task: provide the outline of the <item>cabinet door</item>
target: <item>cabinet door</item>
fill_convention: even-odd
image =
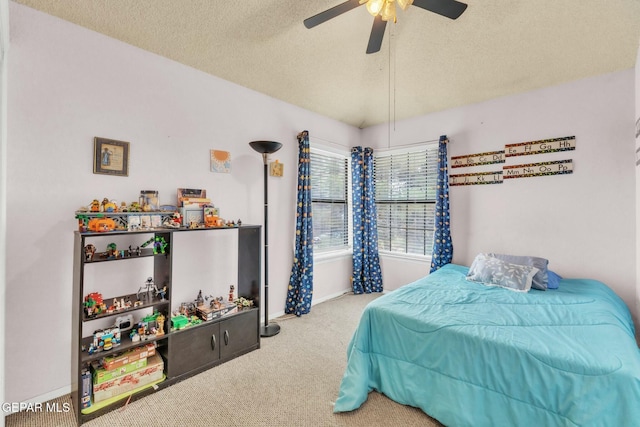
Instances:
[[[221,359],[229,359],[237,356],[241,354],[246,350],[256,346],[258,342],[258,330],[256,327],[257,322],[258,310],[252,310],[235,316],[220,323],[220,338],[221,342],[220,349],[220,355]]]
[[[173,377],[178,376],[216,361],[220,358],[220,353],[221,343],[219,331],[219,324],[215,323],[199,327],[192,329],[188,329],[171,336],[169,344],[168,376]]]

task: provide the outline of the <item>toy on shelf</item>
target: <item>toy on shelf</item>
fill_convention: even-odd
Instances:
[[[131,203],[128,208],[128,211],[131,212],[142,212],[142,208],[139,203],[140,202],[131,202]]]
[[[134,249],[133,249],[131,245],[130,245],[128,249],[128,255],[130,256],[137,255],[135,256],[140,256],[141,254],[141,250],[139,246]]]
[[[164,328],[165,316],[160,313],[156,318],[157,326],[157,331],[155,335],[160,336],[164,335]]]
[[[173,316],[171,317],[171,321],[172,329],[179,330],[183,329],[188,326],[189,322],[189,320],[187,316],[180,314],[181,315]]]
[[[91,203],[89,207],[90,212],[100,212],[100,202],[96,199],[94,199]]]
[[[194,315],[196,312],[196,307],[195,303],[191,302],[182,302],[180,306],[178,313],[176,313],[176,315],[180,314],[188,317]]]
[[[120,345],[121,339],[121,334],[120,329],[116,326],[112,327],[95,331],[93,335],[93,340],[88,349],[88,353],[91,354],[102,351],[106,351],[110,350],[114,347]]]
[[[167,288],[165,285],[164,287],[156,291],[156,297],[158,297],[161,301],[165,301],[166,298]]]
[[[85,313],[88,317],[92,317],[107,311],[107,307],[103,300],[102,293],[95,292],[87,295],[84,300],[84,307]]]
[[[116,227],[114,220],[110,218],[106,218],[93,218],[89,220],[88,227],[90,231],[101,232],[109,231],[113,231]]]
[[[163,223],[163,226],[170,228],[180,228],[182,223],[182,221],[181,214],[178,212],[174,212],[171,218],[166,218]]]
[[[85,261],[93,261],[94,256],[96,251],[96,247],[92,244],[89,244],[85,246]]]
[[[243,297],[239,297],[235,302],[238,309],[241,309],[253,307],[254,303],[253,300],[247,299]]]
[[[109,259],[115,259],[119,257],[120,253],[118,252],[116,243],[111,242],[107,246],[107,251],[106,251],[108,260]]]
[[[152,244],[153,252],[155,254],[165,254],[165,250],[168,244],[162,236],[156,236],[151,238],[142,244],[141,247],[144,248]]]
[[[104,198],[101,205],[101,211],[103,212],[107,212],[111,213],[118,212],[118,208],[117,203],[116,201],[110,201],[109,199],[105,198]]]
[[[137,293],[138,301],[142,294],[142,299],[147,300],[145,301],[150,302],[153,296],[158,294],[158,290],[154,282],[152,277],[148,277],[144,285],[140,287]]]
[[[134,327],[133,315],[131,314],[121,316],[117,317],[115,321],[115,325],[118,327],[121,332],[125,332],[130,330]]]

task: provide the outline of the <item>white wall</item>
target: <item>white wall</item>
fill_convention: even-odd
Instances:
[[[31,9],[10,2],[12,55],[9,65],[7,173],[7,250],[6,401],[42,400],[64,394],[69,389],[73,232],[77,227],[73,212],[93,199],[106,197],[128,202],[136,200],[141,189],[158,189],[162,203],[175,203],[176,187],[205,188],[225,218],[261,225],[263,218],[262,158],[249,147],[248,141],[272,138],[285,146],[271,157],[285,164],[285,177],[269,179],[270,235],[270,314],[283,312],[292,260],[297,154],[296,134],[305,129],[349,146],[360,138],[358,129],[295,107]],[[125,178],[92,174],[93,138],[97,136],[131,142],[130,175]],[[230,150],[232,157],[232,174],[209,173],[209,149]],[[336,286],[346,290],[349,281],[325,289],[316,281],[313,300],[337,293]]]
[[[443,133],[450,138],[449,155],[463,155],[503,149],[505,144],[576,135],[576,151],[524,157],[508,164],[528,163],[566,158],[574,160],[574,173],[570,175],[514,179],[498,185],[459,186],[450,188],[454,263],[469,265],[477,253],[485,251],[541,256],[550,259],[550,268],[563,276],[596,278],[604,282],[617,292],[635,314],[636,253],[633,125],[634,98],[632,69],[526,93],[475,104],[396,123],[391,135],[391,146],[435,139]],[[390,282],[406,283],[420,277],[417,272],[406,269],[405,262],[386,257],[383,261],[384,284],[387,289]],[[362,143],[378,148],[388,148],[387,125],[363,129]],[[479,167],[462,169],[458,173],[484,170]],[[420,266],[426,274],[430,266],[424,262]]]

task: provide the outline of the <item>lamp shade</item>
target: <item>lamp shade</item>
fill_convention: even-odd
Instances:
[[[258,153],[268,154],[273,153],[277,151],[282,147],[281,143],[273,141],[253,141],[248,144]]]

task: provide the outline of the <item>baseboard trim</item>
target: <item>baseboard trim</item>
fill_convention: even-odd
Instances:
[[[312,307],[323,302],[342,296],[345,294],[352,292],[352,289],[348,288],[341,291],[325,296],[321,298],[312,300]],[[269,319],[270,321],[286,315],[291,315],[289,314],[285,314],[283,309],[282,311],[277,312],[269,315]]]
[[[66,386],[33,398],[24,401],[24,403],[43,403],[63,396],[71,393],[71,385]],[[316,305],[352,292],[352,289],[348,288],[312,301],[312,307]],[[285,315],[284,311],[281,311],[269,316],[269,321]],[[5,416],[14,412],[5,412],[4,415]]]

